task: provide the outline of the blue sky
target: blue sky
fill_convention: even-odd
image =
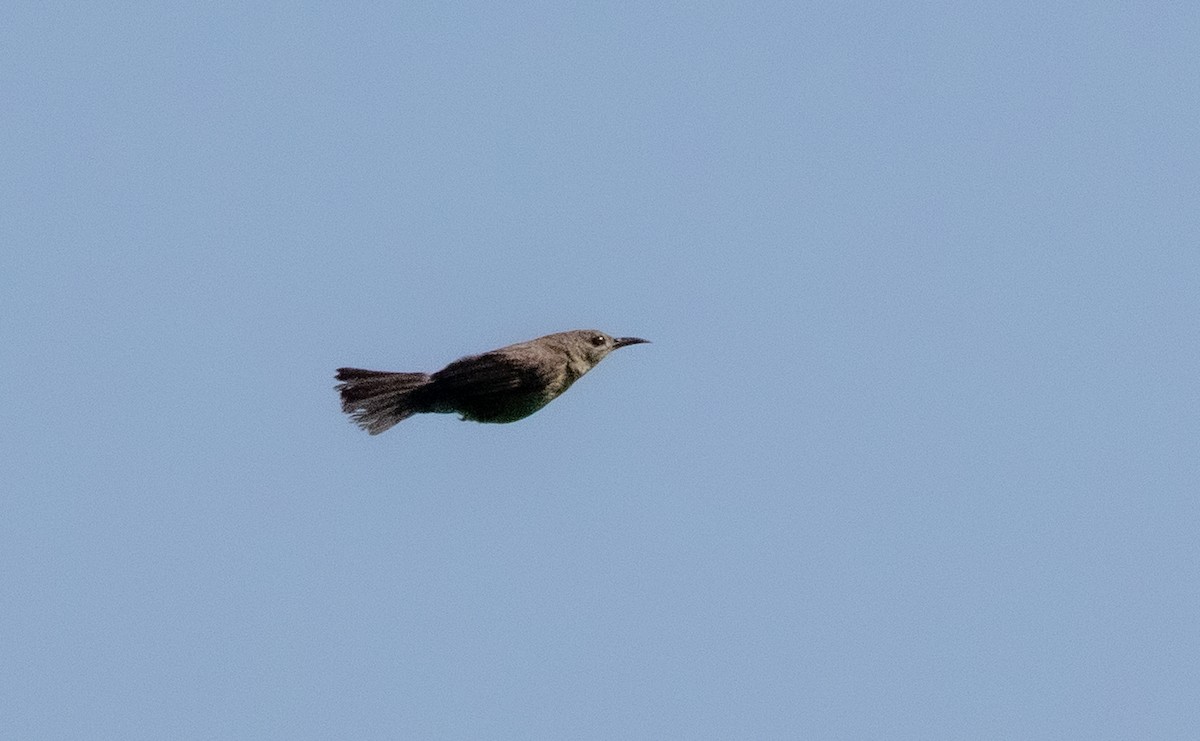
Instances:
[[[1127,739],[1200,737],[1200,392],[1200,11],[1186,3],[466,4],[7,4],[0,12],[0,340],[5,425],[1,426],[0,737],[45,739],[336,738],[714,738]],[[618,352],[544,411],[513,425],[479,425],[427,414],[372,438],[347,423],[332,389],[335,366],[431,371],[458,356],[560,330],[590,327],[654,342]]]

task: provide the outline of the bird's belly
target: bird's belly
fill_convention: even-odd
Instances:
[[[467,420],[485,423],[504,423],[513,422],[529,416],[544,407],[553,397],[541,392],[510,396],[500,401],[492,399],[484,400],[463,400],[454,411],[461,414],[463,420]]]

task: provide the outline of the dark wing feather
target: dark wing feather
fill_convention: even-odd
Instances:
[[[465,357],[452,363],[432,376],[436,393],[440,398],[458,401],[482,402],[493,398],[500,399],[538,391],[544,388],[548,382],[533,364],[517,362],[505,355],[494,353],[486,353],[481,355]]]
[[[463,418],[483,422],[511,422],[525,417],[539,409],[554,395],[547,392],[554,369],[527,361],[521,362],[501,353],[488,353],[456,361],[434,375],[430,386],[433,411],[458,412]]]

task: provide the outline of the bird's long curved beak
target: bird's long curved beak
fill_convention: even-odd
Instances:
[[[634,337],[619,337],[614,339],[614,349],[636,344],[649,343],[650,341],[645,339]]]

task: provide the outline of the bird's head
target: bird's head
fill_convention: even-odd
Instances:
[[[596,330],[577,330],[570,332],[562,333],[573,355],[585,361],[592,368],[614,350],[631,345],[650,342],[647,340],[635,337],[613,337],[603,332]]]

